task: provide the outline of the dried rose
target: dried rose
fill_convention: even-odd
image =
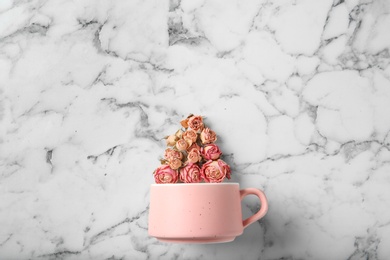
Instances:
[[[207,144],[215,142],[217,139],[216,133],[209,128],[204,128],[201,133],[200,136],[200,138],[203,144]]]
[[[200,116],[193,116],[188,119],[188,126],[192,129],[196,131],[202,130],[204,126],[203,122],[203,118]]]
[[[180,129],[175,133],[175,136],[179,138],[179,139],[182,138],[183,131]]]
[[[198,136],[197,135],[196,131],[191,129],[189,129],[183,133],[182,138],[188,142],[188,143],[192,144],[196,142]]]
[[[196,183],[200,182],[202,178],[201,171],[201,170],[197,164],[193,164],[191,163],[180,169],[180,179],[182,182],[189,183]]]
[[[171,158],[168,162],[169,166],[174,170],[176,170],[182,166],[182,161],[179,159],[175,158]]]
[[[188,123],[189,117],[187,117],[187,118],[182,120],[181,122],[180,120],[181,125],[186,129],[188,128]]]
[[[226,172],[226,176],[228,180],[229,179],[231,178],[231,169],[229,165],[227,163],[220,159],[217,160],[217,161],[219,165],[224,172]]]
[[[191,151],[193,149],[198,149],[196,150],[201,151],[201,148],[198,144],[194,143],[189,147],[187,148],[187,152]]]
[[[179,151],[183,151],[188,150],[186,149],[190,146],[187,141],[183,139],[179,139],[176,143],[176,147]]]
[[[187,158],[189,163],[195,163],[199,162],[202,158],[201,157],[200,151],[195,148],[194,148],[188,153]]]
[[[178,137],[174,135],[171,135],[166,138],[166,142],[167,146],[173,146],[175,145],[177,140],[179,139]]]
[[[171,169],[169,165],[162,165],[156,169],[154,173],[155,182],[159,184],[170,183],[176,183],[178,180],[178,171],[176,170]]]
[[[219,158],[222,153],[217,145],[213,144],[208,144],[201,148],[201,150],[202,156],[207,160],[215,160]]]
[[[183,159],[183,155],[182,152],[175,150],[171,148],[167,148],[165,151],[164,156],[165,159],[169,160],[173,158],[176,158],[181,160]]]
[[[225,177],[229,177],[227,178],[230,179],[230,168],[226,163],[219,159],[220,160],[214,161],[210,160],[203,165],[201,170],[202,176],[206,182],[217,183],[222,182]]]

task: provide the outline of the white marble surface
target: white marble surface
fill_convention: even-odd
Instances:
[[[0,259],[390,259],[390,251],[390,0],[324,0],[258,0],[238,1],[208,0],[136,1],[82,0],[78,1],[58,0],[0,0]],[[231,243],[208,245],[162,244],[147,234],[149,186],[154,181],[152,174],[164,149],[162,138],[176,130],[179,120],[190,113],[207,116],[207,123],[219,134],[219,144],[233,170],[233,181],[240,182],[241,187],[257,187],[265,190],[271,207],[265,218],[246,229],[243,235]],[[248,216],[260,206],[251,196],[244,201],[244,215]]]

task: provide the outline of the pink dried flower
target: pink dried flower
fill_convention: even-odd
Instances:
[[[193,164],[191,163],[180,169],[180,179],[182,182],[189,183],[196,183],[200,182],[202,178],[201,171],[201,170],[197,164]]]
[[[183,133],[182,138],[188,142],[188,143],[192,144],[196,142],[198,136],[197,135],[196,131],[191,129],[189,129]]]
[[[202,146],[201,152],[203,157],[207,160],[214,160],[218,159],[221,155],[222,153],[217,145],[213,144],[208,144],[203,147]]]
[[[182,161],[176,158],[171,158],[168,162],[169,166],[174,170],[176,170],[182,166]]]
[[[177,159],[181,160],[183,159],[183,155],[181,151],[175,150],[171,148],[167,148],[165,151],[164,156],[165,159],[169,160],[173,158],[177,158]]]
[[[176,148],[180,151],[186,151],[189,146],[190,146],[188,142],[187,141],[183,139],[179,139],[176,143]]]
[[[217,139],[216,133],[209,128],[204,128],[201,133],[200,136],[200,138],[203,144],[207,144],[215,142]]]
[[[195,150],[201,151],[201,147],[196,143],[194,143],[189,147],[187,148],[187,152],[191,151],[193,149],[197,149]]]
[[[226,176],[229,180],[230,178],[230,167],[223,161],[219,159],[220,160],[214,161],[210,160],[203,165],[201,170],[202,176],[206,182],[217,183],[222,182]]]
[[[195,148],[194,148],[188,153],[187,158],[189,163],[198,163],[201,159],[201,155],[199,150]]]
[[[161,165],[155,170],[154,174],[155,182],[159,184],[170,183],[176,183],[178,180],[178,171],[171,169],[169,165]]]
[[[204,126],[203,122],[203,118],[200,116],[193,116],[188,119],[188,126],[192,129],[196,131],[202,130]]]

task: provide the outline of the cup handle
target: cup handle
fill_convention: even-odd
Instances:
[[[261,190],[253,188],[246,188],[248,189],[244,189],[240,190],[240,196],[241,200],[246,196],[252,194],[250,195],[255,195],[259,197],[261,203],[261,207],[259,211],[255,214],[251,216],[244,220],[243,221],[243,227],[245,228],[254,222],[262,218],[267,213],[268,209],[268,204],[267,199],[265,195]]]

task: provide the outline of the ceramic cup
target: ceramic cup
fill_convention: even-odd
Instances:
[[[191,184],[152,184],[150,194],[149,223],[148,229],[149,235],[155,237],[161,241],[167,242],[186,243],[207,243],[226,242],[233,241],[235,237],[242,234],[244,228],[263,217],[266,213],[268,209],[267,199],[264,193],[260,190],[254,188],[250,188],[239,190],[239,183],[195,183]],[[259,197],[261,204],[261,208],[257,213],[242,221],[241,200],[250,193]]]

